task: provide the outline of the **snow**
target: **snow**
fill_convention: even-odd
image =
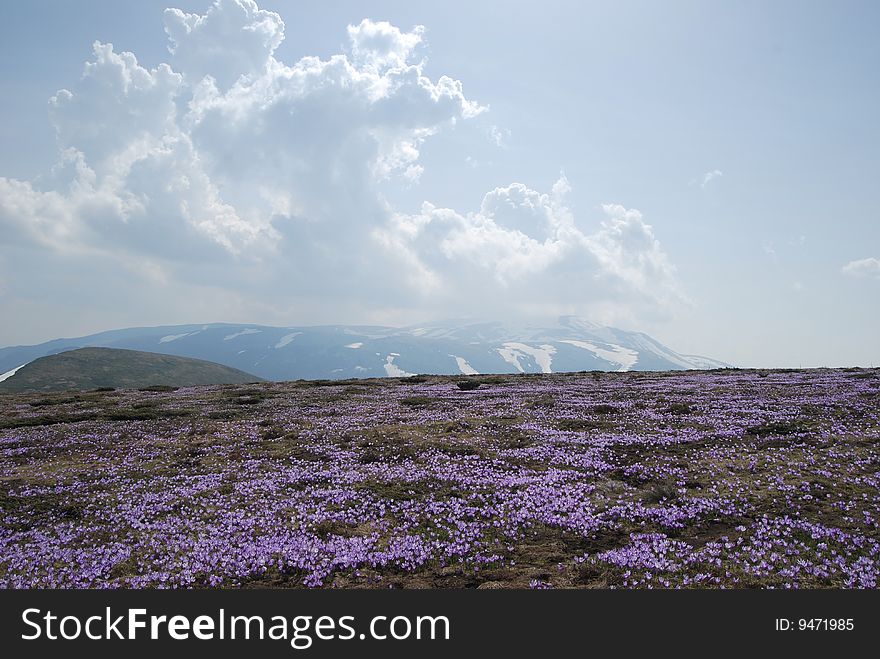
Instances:
[[[519,372],[525,372],[518,360],[518,357],[523,356],[516,351],[505,348],[496,348],[503,360],[514,365]]]
[[[348,344],[344,346],[344,347],[352,349],[357,349],[363,346],[363,342],[353,342],[355,343]]]
[[[552,355],[557,351],[554,346],[547,344],[543,344],[538,347],[529,346],[525,344],[516,342],[505,342],[502,347],[496,349],[504,360],[514,365],[521,372],[525,372],[518,360],[522,357],[531,356],[541,369],[541,373],[552,373],[551,367]]]
[[[565,343],[590,351],[603,360],[619,365],[618,372],[625,372],[632,368],[638,360],[638,352],[634,350],[614,344],[608,344],[607,348],[600,347],[588,342],[576,340],[560,340]]]
[[[284,347],[292,342],[296,336],[302,334],[302,332],[293,332],[285,335],[274,345],[275,349],[283,348]]]
[[[0,375],[0,382],[7,380],[11,377],[26,364],[23,364],[15,368]]]
[[[261,330],[254,329],[248,328],[250,329],[245,329],[236,333],[225,336],[223,340],[226,341],[236,338],[240,336],[261,333]]]
[[[405,371],[393,363],[395,358],[401,356],[396,353],[391,353],[386,358],[386,362],[383,366],[386,372],[389,377],[407,377],[415,375],[414,373],[410,373]]]
[[[188,336],[192,334],[196,334],[199,332],[190,332],[186,333],[167,335],[160,338],[159,340],[159,344],[171,342],[184,337]]]
[[[462,374],[469,375],[477,375],[480,373],[472,367],[464,358],[452,355],[456,361],[459,369]]]

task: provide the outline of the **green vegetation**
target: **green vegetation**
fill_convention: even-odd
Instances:
[[[139,351],[104,348],[83,348],[37,359],[21,368],[14,376],[0,383],[0,392],[42,392],[76,390],[108,391],[115,388],[138,389],[145,392],[168,393],[179,387],[221,384],[242,384],[260,380],[251,374],[207,361]]]

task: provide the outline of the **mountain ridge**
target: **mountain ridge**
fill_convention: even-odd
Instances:
[[[81,347],[105,347],[144,351],[206,360],[248,372],[269,380],[316,379],[340,379],[354,377],[406,376],[418,373],[471,374],[597,370],[614,371],[637,370],[670,370],[724,368],[730,365],[710,358],[676,352],[646,334],[602,326],[577,317],[563,316],[554,323],[504,323],[496,321],[443,321],[400,327],[376,325],[329,325],[276,327],[256,324],[216,323],[127,328],[67,339],[58,339],[31,346],[0,348],[0,373],[4,374],[39,357]]]

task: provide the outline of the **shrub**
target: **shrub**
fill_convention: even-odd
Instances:
[[[600,404],[593,407],[593,411],[598,414],[612,414],[617,412],[618,408],[612,405],[604,404]]]
[[[64,397],[62,398],[51,398],[39,399],[28,403],[32,407],[42,407],[77,402],[78,399],[74,397]]]
[[[655,483],[649,489],[644,498],[647,503],[659,503],[664,500],[669,501],[674,501],[678,499],[678,493],[675,484],[669,483]]]
[[[794,420],[773,421],[758,425],[751,426],[746,429],[747,433],[755,436],[774,435],[781,435],[798,434],[808,432],[814,429],[814,426],[806,420],[800,419],[792,419]]]
[[[681,402],[677,402],[669,405],[665,410],[666,413],[678,415],[684,415],[689,414],[693,411],[689,404]]]
[[[425,396],[415,396],[401,399],[400,402],[403,405],[411,407],[423,407],[428,405],[431,401],[431,399]]]

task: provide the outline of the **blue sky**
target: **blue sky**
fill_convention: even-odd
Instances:
[[[682,352],[700,353],[742,365],[783,366],[880,364],[880,164],[877,3],[840,2],[504,3],[225,2],[207,2],[28,2],[7,6],[0,30],[0,91],[0,345],[27,343],[123,326],[218,321],[290,324],[370,322],[400,324],[456,316],[516,317],[574,313],[623,328],[643,330]]]

